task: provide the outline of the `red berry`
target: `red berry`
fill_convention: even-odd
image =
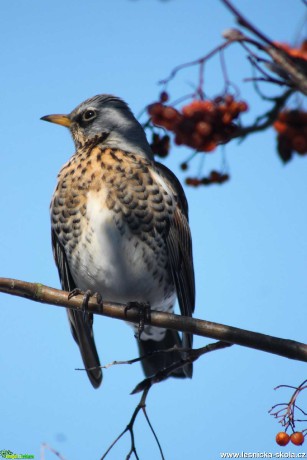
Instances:
[[[208,141],[210,142],[206,142],[203,146],[201,150],[201,151],[210,152],[214,150],[217,146],[216,142],[214,141]]]
[[[160,94],[160,102],[164,102],[163,103],[168,101],[169,97],[168,93],[166,91],[162,91]]]
[[[163,115],[166,119],[171,120],[177,119],[176,118],[178,114],[177,110],[170,106],[168,106],[164,108]]]
[[[294,444],[299,446],[303,444],[304,442],[304,436],[302,432],[294,432],[290,437],[291,442]]]
[[[296,151],[300,154],[304,154],[307,153],[307,140],[304,136],[298,135],[296,135],[292,140],[292,145],[295,151]]]
[[[227,112],[223,115],[222,120],[224,124],[229,124],[231,122],[232,118],[232,116],[230,112]]]
[[[183,171],[187,170],[188,168],[188,164],[185,162],[183,162],[180,166]]]
[[[223,183],[229,180],[229,174],[222,174],[220,179],[220,183]]]
[[[285,446],[289,443],[290,439],[290,436],[285,432],[279,432],[276,436],[276,443],[281,446]]]
[[[278,133],[284,133],[287,129],[287,124],[283,122],[279,119],[280,120],[276,120],[273,124],[273,125],[275,129]]]
[[[154,103],[148,106],[148,113],[152,116],[161,116],[161,115],[163,112],[164,106],[160,103]]]
[[[196,187],[200,185],[201,185],[201,180],[200,180],[196,178],[187,177],[185,181],[186,184],[189,185]]]
[[[193,132],[193,134],[191,136],[191,140],[190,142],[192,147],[198,150],[199,149],[201,148],[203,139],[202,138],[197,132]]]
[[[221,175],[218,171],[212,170],[209,176],[210,182],[213,183],[218,183],[220,180]]]
[[[230,94],[226,94],[224,98],[225,103],[228,105],[231,105],[229,104],[233,103],[234,99],[235,98],[231,95]]]
[[[204,177],[203,179],[202,177],[201,183],[202,181],[202,185],[210,185],[211,183],[210,179],[208,177]]]
[[[301,50],[306,53],[307,51],[307,39],[306,39],[302,42],[301,46]]]
[[[247,103],[245,101],[241,101],[240,100],[239,105],[240,112],[244,112],[248,110],[248,108],[249,108]]]
[[[197,132],[202,136],[207,136],[211,133],[212,129],[211,125],[210,124],[203,121],[197,123],[196,128]]]

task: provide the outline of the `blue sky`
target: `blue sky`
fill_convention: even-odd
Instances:
[[[47,2],[11,0],[0,5],[1,28],[0,121],[2,130],[0,155],[1,251],[1,275],[60,287],[52,256],[50,241],[49,204],[58,170],[73,152],[73,145],[67,130],[40,121],[41,115],[68,112],[85,99],[99,93],[112,93],[125,99],[137,115],[146,104],[156,99],[160,90],[157,84],[176,65],[204,54],[220,43],[222,30],[234,26],[233,18],[219,1],[157,0],[138,0],[90,1],[72,0]],[[186,190],[190,206],[190,218],[193,237],[197,292],[196,317],[299,341],[306,340],[307,258],[306,228],[307,158],[297,157],[286,166],[282,165],[275,152],[275,133],[269,131],[252,137],[241,144],[234,142],[225,147],[232,180],[223,186]],[[79,352],[71,336],[64,309],[32,303],[23,299],[1,295],[0,363],[2,372],[0,448],[39,456],[40,443],[48,442],[68,460],[98,459],[127,423],[139,398],[128,394],[143,377],[140,365],[114,367],[106,371],[103,386],[95,392],[84,373],[75,371],[81,364]],[[272,405],[290,399],[287,390],[273,391],[278,384],[300,384],[306,376],[305,364],[235,346],[209,355],[197,361],[192,381],[170,380],[154,387],[148,399],[148,412],[161,442],[167,459],[219,459],[221,452],[280,452],[274,440],[280,425],[266,412]],[[268,35],[279,41],[293,41],[303,20],[304,6],[302,1],[277,0],[250,2],[238,0],[234,3]],[[102,363],[136,357],[137,349],[131,328],[118,321],[100,317],[95,319],[95,336]],[[264,107],[254,94],[250,83],[241,84],[242,78],[250,76],[249,67],[238,47],[226,55],[230,78],[241,85],[243,98],[250,100],[251,114],[244,115],[247,122]],[[141,415],[135,428],[141,459],[152,460],[159,458],[159,452]],[[179,75],[168,88],[173,98],[190,92],[197,71],[192,69]],[[218,61],[206,69],[206,92],[214,96],[222,90]],[[178,147],[165,162],[183,181],[184,177],[178,166],[188,155],[188,149]],[[130,442],[127,435],[110,455],[110,459],[124,459]],[[205,173],[221,164],[221,152],[206,158]],[[288,445],[283,452],[301,452],[305,449]],[[196,337],[195,346],[201,346],[211,341]],[[191,173],[197,171],[197,159],[191,166]],[[56,458],[49,452],[47,459]]]

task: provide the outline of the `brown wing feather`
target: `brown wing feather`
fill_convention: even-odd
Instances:
[[[188,220],[188,204],[182,187],[179,181],[176,177],[170,170],[160,163],[155,163],[156,167],[161,176],[167,181],[168,185],[172,190],[177,200],[177,206],[174,215],[170,222],[170,226],[166,241],[169,254],[170,267],[175,285],[181,313],[182,315],[191,317],[195,307],[195,285],[191,235]],[[192,348],[193,337],[192,334],[183,333],[183,348]],[[192,365],[188,365],[185,370],[187,374],[191,376],[192,372]]]
[[[195,306],[195,288],[194,271],[192,251],[192,243],[190,230],[188,222],[188,204],[182,187],[179,181],[171,171],[163,165],[156,162],[155,165],[161,175],[167,180],[168,186],[172,189],[177,200],[177,207],[171,221],[167,241],[172,271],[175,282],[181,313],[186,316],[192,316]]]
[[[100,386],[102,379],[102,370],[99,368],[100,364],[99,359],[95,344],[92,325],[93,325],[93,315],[89,314],[85,320],[83,312],[67,309],[68,318],[70,323],[72,334],[79,347],[84,364],[86,368],[98,368],[87,371],[88,376],[94,388],[98,388]],[[54,231],[52,229],[52,245],[54,257],[57,267],[63,291],[71,291],[77,287],[70,272],[65,253]]]

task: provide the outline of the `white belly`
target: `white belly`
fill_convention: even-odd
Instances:
[[[127,226],[123,236],[113,220],[114,213],[101,205],[101,201],[89,196],[86,216],[88,220],[86,231],[82,232],[82,239],[71,255],[69,263],[73,277],[78,287],[84,290],[89,289],[94,292],[99,292],[104,300],[122,303],[137,301],[142,302],[149,302],[152,309],[167,310],[175,303],[175,293],[174,288],[165,293],[165,287],[159,281],[159,277],[153,277],[152,271],[143,257],[145,252],[154,265],[155,256],[151,249],[147,246],[136,236],[132,235]]]

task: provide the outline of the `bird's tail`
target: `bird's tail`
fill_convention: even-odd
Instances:
[[[82,358],[89,378],[94,388],[98,388],[100,386],[102,379],[102,371],[100,367],[100,363],[94,340],[92,324],[92,315],[88,314],[85,319],[83,312],[67,309],[68,316],[73,336],[79,346]]]
[[[162,350],[166,350],[176,346],[179,348],[191,348],[192,344],[192,336],[189,334],[183,334],[183,339],[182,341],[177,331],[167,330],[165,336],[161,341],[153,340],[145,340],[139,339],[138,342],[139,351],[141,356],[149,355],[141,361],[144,372],[146,377],[149,377],[179,361],[184,357],[184,354],[178,351],[174,351],[162,353],[154,353]],[[170,376],[182,378],[188,377],[192,378],[193,368],[192,363],[188,363],[172,372]]]

